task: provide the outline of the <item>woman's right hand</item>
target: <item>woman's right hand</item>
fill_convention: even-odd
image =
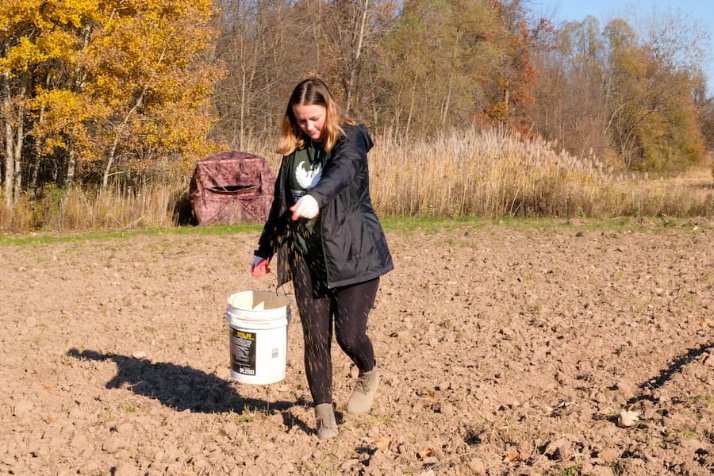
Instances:
[[[254,256],[251,266],[250,270],[253,277],[260,277],[270,272],[270,270],[268,267],[268,263],[266,259],[258,256]]]

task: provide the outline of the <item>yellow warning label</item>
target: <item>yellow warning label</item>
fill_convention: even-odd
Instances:
[[[241,331],[236,329],[235,333],[235,337],[242,339],[251,340],[255,340],[255,333]]]

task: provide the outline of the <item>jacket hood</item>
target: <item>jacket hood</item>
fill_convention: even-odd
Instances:
[[[364,124],[357,124],[353,125],[349,124],[342,126],[346,137],[355,139],[363,141],[366,153],[373,147],[374,143],[370,134],[367,128]]]

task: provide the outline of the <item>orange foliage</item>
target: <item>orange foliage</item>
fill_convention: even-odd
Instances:
[[[506,27],[505,50],[506,63],[496,74],[490,94],[490,102],[476,117],[477,122],[484,125],[505,124],[521,134],[529,135],[532,128],[532,110],[535,100],[533,94],[537,80],[537,72],[530,58],[532,35],[525,19],[525,12],[518,1],[506,3],[500,0],[492,0],[492,4],[497,11],[500,19]]]
[[[26,95],[25,130],[34,137],[34,153],[60,161],[74,157],[79,167],[102,170],[106,178],[112,170],[148,169],[152,162],[167,158],[176,163],[191,162],[214,150],[206,138],[213,119],[208,106],[215,81],[220,77],[221,68],[209,63],[206,53],[213,43],[213,33],[210,23],[214,11],[212,0],[108,0],[101,2],[90,0],[10,0],[0,5],[0,44],[4,45],[0,66],[0,73],[8,73],[10,93]]]

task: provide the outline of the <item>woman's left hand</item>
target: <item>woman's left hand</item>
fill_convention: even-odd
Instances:
[[[254,256],[253,261],[250,268],[251,273],[253,277],[260,277],[270,272],[268,265],[268,263],[266,259],[258,256]]]
[[[317,201],[309,195],[303,195],[290,209],[292,212],[292,220],[295,221],[301,217],[309,219],[314,219],[319,213],[319,207]]]

